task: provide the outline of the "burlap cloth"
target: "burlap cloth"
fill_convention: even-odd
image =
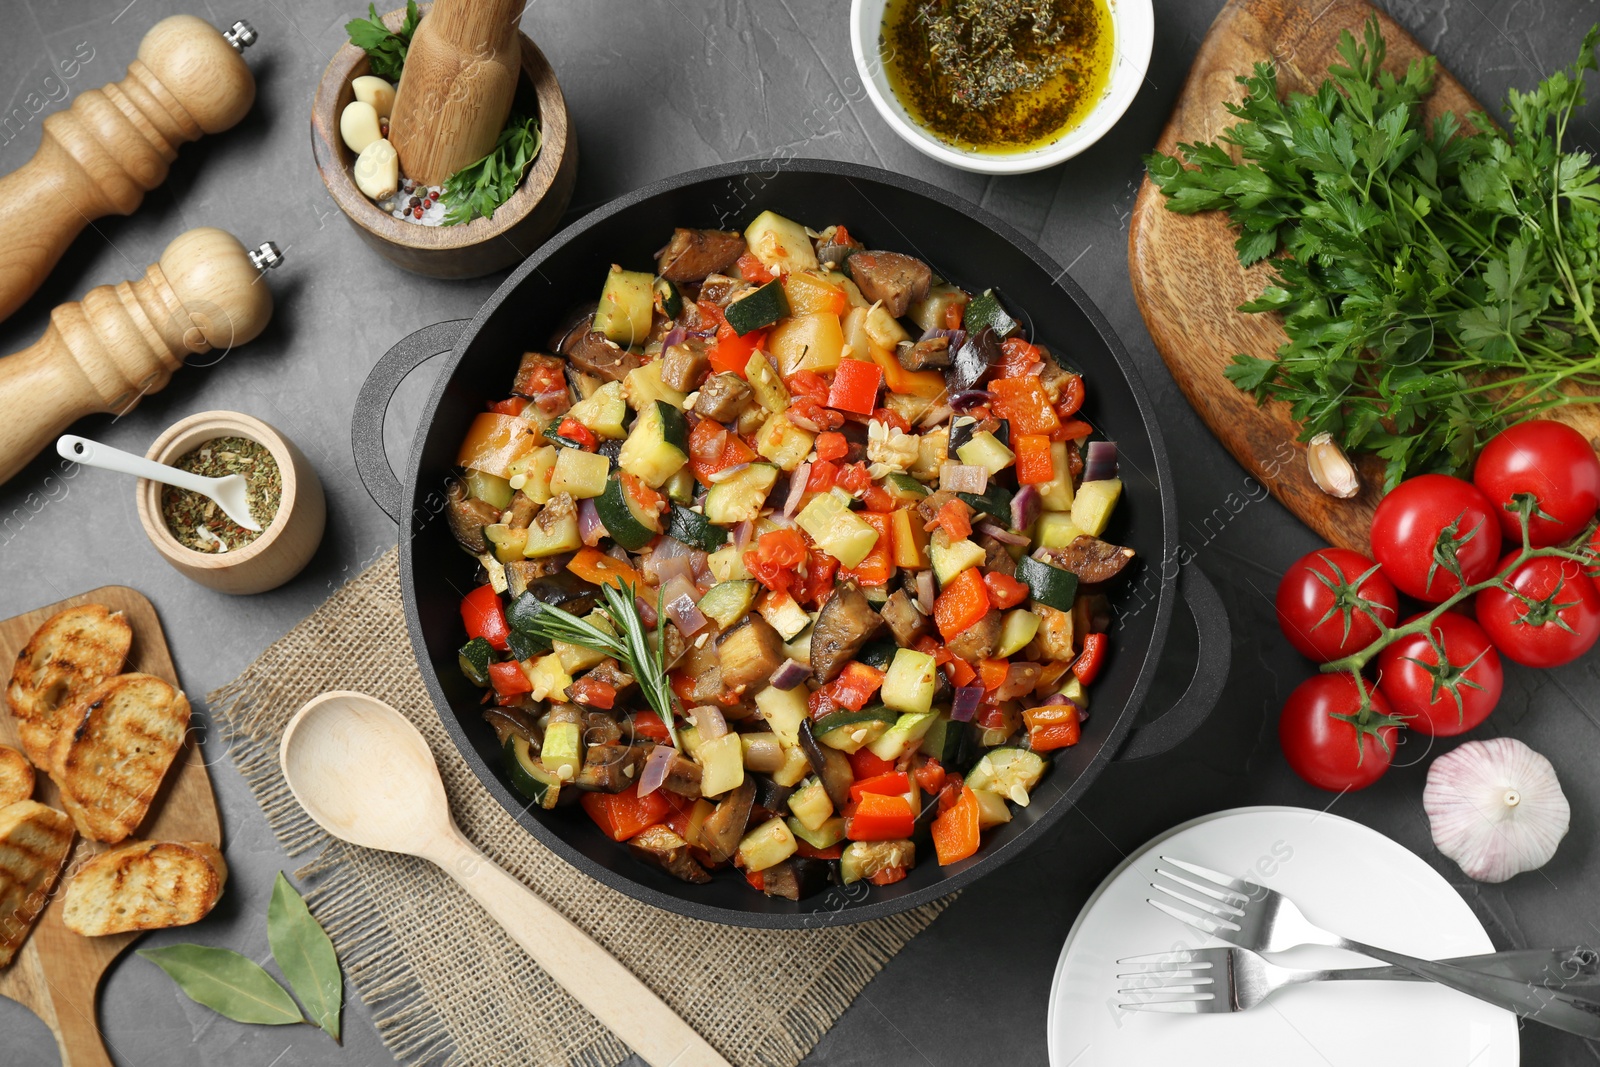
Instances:
[[[311,906],[330,933],[351,983],[373,1010],[382,1039],[405,1064],[613,1066],[629,1056],[629,1049],[559,988],[448,877],[424,861],[349,846],[326,835],[297,807],[279,771],[278,748],[283,727],[304,702],[329,689],[355,689],[373,694],[400,710],[429,739],[461,830],[485,852],[602,943],[737,1066],[794,1067],[892,956],[937,916],[947,901],[867,924],[793,932],[733,928],[682,918],[629,899],[578,872],[523,830],[478,782],[442,727],[426,692],[406,632],[395,551],[389,552],[259,657],[243,675],[207,698],[230,753],[260,802],[275,833],[292,856],[322,849],[307,871],[312,878]]]

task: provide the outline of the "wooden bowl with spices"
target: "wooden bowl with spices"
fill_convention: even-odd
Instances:
[[[571,199],[577,168],[577,144],[559,84],[545,56],[527,35],[519,32],[521,71],[520,99],[534,99],[543,143],[514,193],[489,216],[454,225],[426,225],[396,217],[362,192],[351,172],[357,157],[341,135],[341,115],[356,97],[353,80],[371,73],[371,61],[365,51],[348,42],[339,49],[324,72],[314,98],[311,126],[313,155],[328,192],[360,236],[381,255],[406,271],[437,278],[458,279],[482,276],[522,261],[556,228]],[[399,30],[406,16],[404,7],[381,17],[388,29]],[[360,4],[352,4],[352,13],[359,13]],[[421,5],[425,18],[430,5]]]
[[[136,486],[136,504],[141,524],[154,547],[175,569],[204,586],[230,594],[259,593],[282,585],[303,570],[320,543],[325,525],[326,509],[323,489],[314,469],[300,450],[270,425],[251,416],[231,411],[208,411],[189,416],[166,430],[147,450],[147,458],[211,478],[240,473],[246,478],[251,514],[263,528],[256,533],[234,525],[207,497],[140,478]]]

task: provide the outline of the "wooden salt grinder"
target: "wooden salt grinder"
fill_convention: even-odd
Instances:
[[[173,240],[140,280],[93,288],[81,302],[57,306],[45,334],[30,347],[0,359],[0,484],[7,480],[78,418],[95,413],[120,413],[131,409],[143,395],[161,390],[189,356],[242,344],[256,337],[270,320],[274,302],[260,272],[281,262],[281,255],[270,241],[249,252],[225,230],[206,227],[190,230]]]
[[[390,121],[390,139],[398,154],[403,175],[429,185],[439,185],[465,166],[483,157],[492,149],[507,120],[515,96],[521,64],[518,25],[526,0],[437,0],[419,24],[408,50]]]
[[[31,161],[0,179],[0,321],[17,309],[38,287],[83,227],[106,214],[132,214],[146,193],[163,182],[181,144],[234,126],[251,107],[255,93],[254,79],[240,52],[258,37],[248,24],[239,20],[224,34],[196,16],[176,14],[157,23],[144,38],[123,80],[80,93],[69,108],[45,118],[40,146]]]

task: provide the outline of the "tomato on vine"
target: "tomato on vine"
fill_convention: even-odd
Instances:
[[[1578,430],[1557,421],[1537,420],[1514,425],[1493,437],[1482,449],[1473,472],[1473,482],[1494,506],[1505,539],[1520,545],[1522,536],[1514,497],[1524,494],[1533,496],[1538,503],[1529,520],[1529,541],[1535,547],[1562,543],[1581,533],[1600,508],[1600,459],[1587,439]]]
[[[1398,596],[1394,587],[1372,560],[1346,548],[1326,548],[1306,554],[1287,569],[1277,588],[1275,603],[1280,628],[1292,645],[1304,655],[1320,663],[1335,660],[1366,648],[1381,636],[1382,628],[1393,626],[1398,618]]]
[[[1401,592],[1431,603],[1443,602],[1467,586],[1491,578],[1501,551],[1502,537],[1500,522],[1488,498],[1475,485],[1446,475],[1428,474],[1402,482],[1385,496],[1374,513],[1371,534],[1373,554],[1387,576]]]
[[[1552,556],[1529,558],[1506,575],[1499,585],[1480,590],[1475,599],[1476,619],[1500,651],[1517,662],[1531,667],[1554,667],[1568,663],[1589,651],[1600,637],[1600,591],[1577,562]],[[1518,556],[1514,553],[1501,562],[1502,569],[1510,565]]]
[[[1358,682],[1356,674],[1341,672],[1315,675],[1300,684],[1290,695],[1279,718],[1279,740],[1286,759],[1292,769],[1308,783],[1330,791],[1360,790],[1376,782],[1391,766],[1399,725],[1382,693],[1365,681]]]
[[[1409,634],[1384,647],[1378,657],[1378,686],[1397,716],[1405,719],[1407,727],[1432,736],[1455,736],[1479,726],[1495,708],[1503,691],[1504,671],[1499,654],[1482,627],[1464,615],[1446,611],[1429,624],[1427,631]],[[1413,616],[1404,625],[1418,621],[1423,616]]]

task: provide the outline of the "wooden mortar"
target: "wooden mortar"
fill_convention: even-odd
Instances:
[[[325,527],[326,507],[323,489],[317,474],[302,452],[272,426],[251,416],[231,411],[211,411],[194,414],[169,427],[147,450],[147,458],[170,465],[205,442],[223,437],[240,436],[256,441],[270,452],[281,473],[281,494],[277,512],[258,537],[242,547],[222,553],[205,553],[185,547],[168,528],[161,509],[162,484],[139,478],[135,489],[137,511],[144,531],[160,555],[184,576],[217,591],[233,594],[259,593],[283,585],[303,569],[319,546]]]

